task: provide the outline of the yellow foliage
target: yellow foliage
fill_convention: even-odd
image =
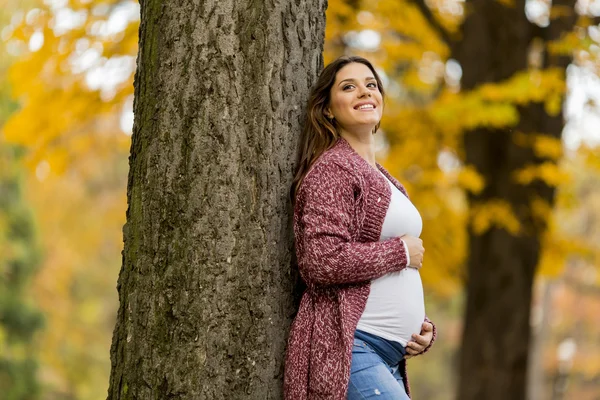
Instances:
[[[519,119],[518,110],[514,105],[508,102],[496,102],[492,103],[487,101],[475,92],[464,94],[453,93],[446,91],[430,106],[431,117],[445,129],[458,133],[478,127],[484,127],[497,128],[516,125]]]
[[[538,157],[546,158],[554,160],[558,160],[563,154],[563,146],[561,140],[545,135],[535,135],[534,138],[533,148],[535,153]]]
[[[566,88],[564,79],[565,71],[558,68],[549,68],[544,70],[532,70],[520,72],[503,82],[497,83],[489,83],[480,86],[476,91],[484,100],[495,102],[510,102],[520,105],[524,105],[533,102],[543,102],[550,97],[556,97],[561,100]]]
[[[551,160],[559,160],[564,154],[562,140],[540,133],[526,133],[516,131],[513,135],[513,141],[518,145],[524,147],[529,147],[533,148],[534,152],[537,157],[544,158]]]
[[[552,206],[545,200],[541,198],[536,196],[531,200],[530,207],[531,213],[534,218],[540,221],[548,221],[552,216]]]
[[[552,227],[543,238],[542,243],[542,251],[538,267],[538,274],[550,277],[557,277],[563,270],[569,257],[578,256],[590,257],[590,247],[581,241],[564,235],[561,231],[556,231],[557,227]]]
[[[471,205],[471,225],[474,233],[480,235],[484,233],[488,230],[493,227],[504,229],[513,235],[517,235],[521,230],[521,224],[513,212],[510,205],[507,201],[500,199],[496,199]]]
[[[426,2],[436,17],[436,19],[451,35],[456,35],[460,29],[460,25],[464,18],[465,12],[465,2],[460,0],[459,1],[437,0],[427,0]]]
[[[475,194],[479,193],[484,189],[485,185],[485,181],[482,175],[478,173],[474,167],[470,166],[464,166],[461,170],[458,175],[458,185],[463,188]]]
[[[549,41],[547,45],[549,53],[553,55],[570,55],[579,45],[581,41],[577,33],[573,32],[563,34],[559,39],[553,41]]]
[[[545,275],[556,276],[562,271],[567,261],[579,260],[597,268],[600,264],[600,251],[597,244],[600,239],[600,227],[593,223],[600,214],[600,195],[597,171],[586,165],[585,150],[580,149],[577,155],[563,160],[561,167],[571,178],[568,184],[562,185],[557,189],[557,197],[554,209],[550,212],[548,204],[543,204],[534,199],[532,210],[537,212],[539,219],[546,222],[549,226],[543,238],[542,255],[540,262],[539,273]],[[600,280],[595,284],[600,285]]]
[[[325,38],[324,55],[325,65],[344,54],[344,35],[350,32],[361,28],[356,18],[356,10],[344,0],[329,0],[326,15]]]
[[[129,137],[123,134],[118,128],[109,133],[106,128],[106,119],[115,118],[115,108],[120,108],[133,91],[132,83],[133,75],[116,87],[117,93],[111,100],[104,99],[100,90],[90,90],[86,82],[86,73],[74,73],[69,65],[77,50],[66,52],[58,51],[60,47],[75,48],[81,36],[86,37],[85,27],[76,29],[57,39],[49,26],[51,12],[47,10],[39,14],[47,18],[38,18],[38,23],[47,24],[40,27],[44,35],[44,44],[40,49],[24,57],[10,68],[9,77],[15,98],[21,100],[22,108],[3,127],[4,136],[10,142],[26,146],[31,150],[28,157],[28,163],[33,169],[43,160],[49,163],[53,172],[62,173],[70,158],[85,157],[71,148],[73,139],[81,142],[81,136],[90,142],[86,148],[98,154],[97,150],[106,148],[106,142],[121,149],[128,147]],[[137,42],[137,22],[128,29],[129,36],[122,40],[127,51],[135,51],[131,44]],[[13,35],[32,33],[34,28],[30,25],[22,24],[13,31]],[[120,47],[113,43],[113,51]],[[87,131],[84,135],[81,131]]]
[[[529,184],[535,180],[540,180],[551,186],[557,186],[561,184],[569,182],[569,175],[560,169],[560,168],[555,162],[546,162],[534,165],[530,165],[514,172],[513,176],[516,182],[523,185]]]
[[[126,170],[123,162],[117,171],[118,163],[105,161],[90,157],[82,171],[75,171],[72,164],[67,174],[60,176],[50,175],[41,182],[33,175],[29,181],[29,200],[35,208],[37,221],[40,226],[45,256],[42,268],[35,280],[35,298],[47,315],[47,326],[40,338],[43,376],[52,376],[55,388],[67,391],[74,390],[80,399],[100,399],[109,371],[108,358],[114,313],[118,306],[114,285],[120,263],[120,252],[122,245],[120,230],[124,222],[126,204],[124,195]],[[113,182],[115,173],[122,177]]]
[[[554,113],[559,111],[565,91],[564,71],[553,68],[541,71],[533,70],[519,73],[503,82],[485,84],[470,92],[464,93],[454,93],[448,90],[443,91],[425,110],[437,124],[453,134],[457,135],[466,130],[470,130],[478,127],[503,128],[517,125],[519,118],[518,105],[525,105],[532,102],[543,102],[549,112]],[[542,147],[548,147],[545,142]]]

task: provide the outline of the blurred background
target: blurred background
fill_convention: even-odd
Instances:
[[[561,142],[515,136],[559,164],[530,173],[559,189],[554,207],[538,206],[551,228],[543,240],[543,253],[537,273],[532,307],[529,387],[530,399],[600,399],[600,25],[600,0],[579,0],[574,11],[579,15],[575,29],[553,45],[555,50],[573,56],[564,78],[541,71],[535,76],[535,48],[531,52],[531,69],[521,77],[465,93],[460,84],[462,71],[423,8],[408,0],[329,0],[324,58],[327,62],[343,54],[359,54],[373,61],[384,78],[387,95],[382,131],[378,134],[379,158],[404,183],[424,218],[427,265],[421,270],[426,289],[427,312],[442,329],[435,350],[411,363],[411,381],[416,399],[454,399],[464,301],[465,260],[469,250],[467,225],[481,231],[494,224],[511,226],[513,215],[501,204],[482,210],[468,209],[466,192],[476,193],[485,185],[477,171],[463,164],[460,132],[475,125],[507,126],[513,123],[512,107],[547,96],[548,106],[561,110],[552,93],[567,93],[562,108],[566,123]],[[122,229],[125,219],[129,145],[133,121],[133,85],[139,21],[139,3],[127,0],[0,0],[0,397],[4,399],[64,399],[93,400],[106,398],[110,368],[109,351],[118,304],[116,281],[121,265]],[[455,33],[468,10],[463,0],[426,0],[427,8],[446,32]],[[524,9],[528,19],[542,28],[560,11],[550,0],[528,0]]]

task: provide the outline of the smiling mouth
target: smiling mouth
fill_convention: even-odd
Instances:
[[[354,108],[357,110],[374,110],[376,107],[374,105],[370,104],[364,104],[366,105],[361,105]]]

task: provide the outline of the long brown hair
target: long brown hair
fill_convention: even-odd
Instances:
[[[319,156],[332,147],[340,137],[336,120],[325,118],[325,112],[330,102],[330,93],[339,70],[351,63],[361,63],[368,67],[372,72],[377,82],[378,88],[383,98],[384,93],[381,80],[371,63],[364,58],[356,56],[342,56],[325,67],[311,91],[308,102],[305,124],[301,136],[297,159],[297,167],[290,193],[293,204],[303,179]],[[379,127],[379,122],[373,132],[374,134]]]

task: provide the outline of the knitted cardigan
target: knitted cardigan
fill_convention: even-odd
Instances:
[[[354,331],[365,307],[370,290],[370,281],[387,273],[405,269],[407,259],[404,246],[399,237],[380,242],[381,230],[391,198],[391,190],[384,178],[359,155],[355,152],[346,140],[340,138],[333,147],[322,154],[305,177],[297,194],[294,212],[294,230],[299,271],[307,286],[289,334],[284,377],[284,399],[289,400],[345,400],[350,374],[351,355]],[[406,195],[404,187],[378,164],[379,170]],[[410,394],[406,372],[406,361],[401,361],[400,369],[408,394]],[[434,325],[434,340],[437,332]]]

